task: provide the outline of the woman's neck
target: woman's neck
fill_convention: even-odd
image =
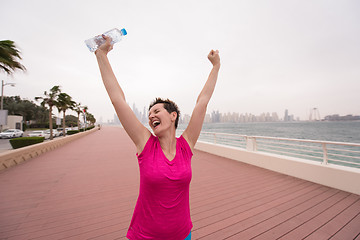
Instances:
[[[170,131],[163,135],[158,137],[162,150],[168,159],[171,160],[175,157],[176,153],[176,141],[177,143],[176,136],[176,130],[172,131]]]

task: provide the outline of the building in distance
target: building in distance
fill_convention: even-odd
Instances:
[[[341,116],[338,114],[332,114],[334,115],[329,115],[324,118],[325,121],[356,121],[360,120],[360,116],[354,116],[350,114],[345,116]]]

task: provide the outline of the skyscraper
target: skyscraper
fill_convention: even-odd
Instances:
[[[285,109],[284,121],[289,121],[289,118],[288,111],[289,110]]]

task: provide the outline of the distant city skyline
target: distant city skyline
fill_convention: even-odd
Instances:
[[[206,114],[205,118],[204,123],[219,123],[232,122],[236,123],[257,122],[277,122],[284,121],[282,122],[301,121],[315,121],[326,120],[330,121],[351,120],[360,120],[360,116],[350,114],[342,116],[336,113],[320,117],[319,110],[315,107],[313,114],[311,111],[307,119],[302,119],[299,117],[295,116],[287,109],[285,109],[283,115],[279,114],[276,112],[265,112],[257,115],[250,113],[243,113],[231,112],[223,113],[218,110]],[[141,112],[137,107],[135,103],[132,104],[132,109],[134,113],[137,117],[143,124],[147,124],[148,120],[148,111],[145,106]],[[189,122],[191,115],[186,113],[184,114],[180,114],[180,118],[179,122],[185,124]],[[113,121],[106,121],[108,123],[121,124],[115,112]]]

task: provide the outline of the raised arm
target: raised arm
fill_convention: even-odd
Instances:
[[[191,148],[193,149],[197,141],[200,134],[204,119],[206,114],[207,106],[210,100],[216,85],[218,74],[220,67],[220,62],[219,51],[210,50],[208,57],[213,66],[208,78],[200,94],[199,95],[188,126],[184,132],[183,136],[187,141]]]
[[[143,125],[142,125],[126,102],[125,96],[123,91],[120,86],[114,74],[111,66],[109,61],[107,57],[108,52],[112,50],[111,39],[105,36],[106,42],[97,49],[95,53],[100,70],[102,79],[105,87],[113,105],[121,123],[129,136],[137,147],[137,152],[141,153],[147,141],[151,134],[149,130]]]

